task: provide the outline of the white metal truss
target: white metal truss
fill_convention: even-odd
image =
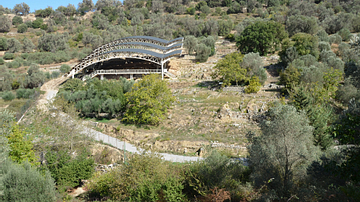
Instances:
[[[119,58],[127,58],[138,59],[148,61],[156,64],[161,65],[162,71],[162,79],[164,74],[163,69],[163,65],[173,57],[179,55],[181,55],[181,51],[178,53],[172,55],[166,56],[165,55],[170,53],[175,50],[182,50],[182,46],[183,38],[179,38],[171,41],[164,40],[153,37],[126,37],[103,45],[94,50],[86,57],[82,61],[77,64],[66,74],[64,76],[70,77],[70,76],[74,77],[74,75],[80,72],[89,66],[97,63]],[[162,57],[157,57],[151,54],[147,53],[143,53],[142,50],[154,51],[154,53],[159,53],[155,55],[160,55],[161,53]],[[152,45],[152,44],[163,47],[164,48],[159,48]],[[181,43],[180,47],[175,45]],[[132,42],[138,42],[133,44]],[[138,52],[133,50],[139,50]]]

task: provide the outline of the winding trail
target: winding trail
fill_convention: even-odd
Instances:
[[[102,141],[103,143],[108,144],[112,146],[121,150],[124,150],[128,152],[140,154],[145,150],[135,147],[134,145],[110,136],[83,125],[82,128],[82,134],[89,136],[93,138],[98,141]],[[46,104],[53,99],[56,95],[59,89],[59,85],[64,82],[66,78],[61,77],[47,82],[41,87],[41,90],[47,92],[42,96],[40,98],[37,107],[40,109],[47,109]],[[165,153],[157,153],[161,155],[164,160],[174,162],[181,162],[198,161],[203,159],[202,157],[188,156],[177,155]]]

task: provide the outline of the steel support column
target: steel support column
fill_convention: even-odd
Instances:
[[[164,79],[164,73],[163,66],[163,62],[161,62],[161,68],[162,80]]]

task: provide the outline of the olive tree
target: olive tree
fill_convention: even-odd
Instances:
[[[38,39],[38,48],[43,51],[48,51],[55,52],[60,50],[64,50],[68,49],[69,46],[67,42],[68,42],[68,37],[69,37],[67,33],[63,33],[65,34],[46,34],[42,36]]]
[[[197,44],[197,40],[195,36],[189,35],[191,36],[186,36],[184,42],[184,46],[188,51],[189,54],[192,54],[195,49],[195,48]]]
[[[78,9],[81,14],[86,14],[84,13],[92,10],[95,8],[94,5],[93,1],[91,0],[84,0],[78,4]]]
[[[266,70],[263,67],[263,60],[260,56],[259,53],[249,53],[245,55],[241,64],[242,67],[247,69],[247,77],[251,78],[253,76],[257,76],[259,80],[259,82],[263,85],[267,78]]]
[[[290,36],[292,36],[297,33],[301,32],[310,34],[314,34],[316,33],[318,28],[317,19],[314,17],[308,17],[300,15],[293,15],[295,16],[290,16],[286,22],[286,29],[288,32]]]
[[[11,26],[11,22],[10,21],[7,17],[8,16],[2,15],[0,15],[0,32],[6,32],[10,31]]]
[[[12,19],[12,24],[14,25],[18,25],[23,23],[23,19],[19,16],[14,16]]]
[[[28,27],[27,25],[23,23],[23,24],[18,25],[17,28],[17,32],[20,33],[25,33],[27,31]]]
[[[207,46],[204,44],[198,44],[198,46],[197,44],[195,48],[196,56],[196,60],[200,62],[206,62],[208,58],[211,53],[211,48]]]
[[[26,38],[23,39],[23,44],[22,48],[24,53],[28,53],[33,51],[33,50],[36,46],[34,45],[30,39]]]
[[[9,49],[8,48],[7,39],[4,37],[0,37],[0,51],[4,51]]]
[[[307,167],[312,161],[316,159],[319,149],[313,145],[313,127],[309,125],[309,121],[304,111],[298,112],[296,108],[292,106],[279,104],[269,110],[268,118],[261,125],[262,135],[255,137],[252,135],[249,136],[251,143],[249,147],[249,162],[253,170],[252,176],[256,186],[260,186],[267,182],[268,188],[273,190],[277,193],[278,197],[290,197],[296,191],[296,187],[301,184],[306,176]]]
[[[23,3],[20,4],[16,4],[13,9],[13,11],[16,13],[14,14],[20,15],[18,14],[22,15],[26,15],[29,14],[30,10],[30,8],[27,4],[23,2]]]
[[[31,88],[39,87],[44,83],[45,79],[45,73],[40,70],[38,65],[34,64],[31,64],[27,72],[27,74],[25,78],[25,82],[28,87]]]
[[[11,38],[7,40],[8,48],[9,48],[8,52],[13,53],[18,52],[22,49],[22,45],[18,40],[14,38]]]
[[[280,23],[272,22],[266,22],[258,21],[246,27],[244,31],[236,39],[236,45],[238,46],[238,50],[242,52],[243,54],[251,52],[258,52],[262,55],[265,55],[270,52],[274,52],[279,45],[283,39],[287,38],[287,34],[284,28]]]
[[[11,85],[13,81],[13,75],[10,73],[8,68],[3,65],[0,65],[0,70],[2,79],[0,81],[0,90],[3,91],[8,91],[12,90],[12,86]]]
[[[65,11],[64,12],[65,15],[68,16],[74,16],[72,15],[76,14],[76,9],[74,5],[72,4],[68,4],[68,6],[67,6]]]

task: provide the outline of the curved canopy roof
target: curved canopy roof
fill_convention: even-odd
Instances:
[[[162,59],[167,58],[174,55],[181,54],[182,51],[180,50],[176,50],[171,52],[167,54],[163,54],[152,51],[141,49],[116,49],[118,50],[114,50],[103,53],[101,54],[105,54],[117,52],[128,52],[137,53],[141,53],[149,55]]]
[[[169,41],[167,40],[161,39],[156,37],[148,36],[132,36],[128,37],[125,37],[118,40],[125,39],[132,39],[130,38],[139,39],[147,39],[157,41],[161,43],[168,44],[172,43],[176,41],[182,40],[183,38],[184,37],[180,37]]]
[[[142,42],[126,42],[122,43],[114,44],[116,45],[135,45],[151,47],[152,48],[162,50],[164,51],[175,48],[181,48],[182,44],[181,43],[172,45],[173,46],[167,47],[166,47],[150,43]]]

